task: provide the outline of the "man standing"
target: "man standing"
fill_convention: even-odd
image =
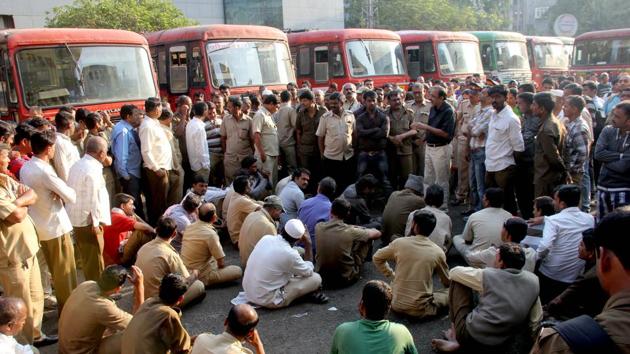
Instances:
[[[480,103],[480,92],[477,90],[468,90],[470,99],[462,101],[458,107],[456,130],[456,148],[455,159],[457,166],[457,173],[458,179],[456,193],[456,197],[454,205],[470,202],[469,197],[470,190],[469,185],[470,138],[471,140],[470,128],[471,120],[477,115],[481,108]]]
[[[403,106],[400,95],[398,91],[393,91],[388,94],[389,107],[385,112],[389,121],[389,132],[388,136],[389,146],[389,161],[391,162],[390,173],[390,179],[394,188],[397,189],[405,185],[406,180],[412,169],[412,138],[417,134],[417,130],[410,128],[413,121],[413,111]]]
[[[433,286],[433,276],[436,272],[445,288],[449,286],[448,267],[445,254],[441,247],[432,242],[427,236],[433,232],[436,224],[436,217],[430,211],[416,211],[414,215],[411,235],[394,240],[389,246],[382,248],[374,254],[373,259],[375,265],[380,272],[392,280],[394,298],[392,309],[398,312],[416,317],[423,317],[436,315],[440,309],[446,307],[448,303],[447,289],[434,291]],[[396,265],[395,273],[389,265],[387,261],[395,261]]]
[[[239,266],[225,264],[225,255],[217,233],[213,225],[217,221],[216,208],[212,203],[204,203],[199,208],[199,220],[187,227],[184,233],[181,254],[183,262],[189,271],[197,270],[199,274],[198,278],[203,282],[205,286],[210,286],[222,283],[232,282],[242,277],[242,270]]]
[[[428,118],[430,113],[431,107],[430,101],[424,99],[428,90],[428,86],[420,83],[412,83],[411,88],[414,99],[412,102],[407,102],[407,107],[414,112],[414,123],[420,122],[428,125]],[[421,176],[424,176],[424,170],[426,143],[426,132],[422,130],[413,138],[413,174]]]
[[[158,119],[160,127],[164,132],[171,148],[172,162],[171,170],[168,175],[169,179],[168,183],[169,185],[169,189],[167,195],[167,205],[172,205],[181,201],[183,195],[184,183],[184,170],[182,164],[183,158],[179,147],[179,143],[177,142],[172,130],[172,125],[173,113],[165,107]]]
[[[376,94],[372,91],[368,91],[363,94],[365,109],[356,117],[357,147],[358,152],[357,171],[358,175],[362,176],[370,171],[383,183],[383,189],[386,191],[391,191],[391,186],[388,174],[388,159],[385,150],[389,133],[389,121],[385,113],[376,108]]]
[[[201,176],[207,182],[209,181],[210,167],[210,156],[205,127],[205,121],[208,114],[208,105],[204,102],[199,102],[194,104],[192,108],[194,116],[186,126],[186,146],[191,169],[195,176]]]
[[[563,160],[567,170],[568,176],[570,179],[569,183],[582,187],[582,178],[585,172],[585,162],[588,160],[590,144],[589,139],[589,130],[588,126],[581,117],[581,113],[585,105],[584,99],[580,96],[573,95],[565,98],[563,108],[564,116],[567,120],[565,125],[567,133],[565,141]],[[584,189],[582,193],[589,192]]]
[[[87,140],[84,157],[71,167],[68,184],[76,193],[76,201],[66,203],[66,209],[73,227],[84,274],[86,280],[97,280],[105,266],[102,254],[104,243],[102,226],[111,224],[111,220],[109,199],[102,171],[103,163],[107,158],[107,142],[102,137],[92,137]]]
[[[469,124],[470,146],[470,161],[469,178],[471,202],[471,208],[463,214],[467,216],[482,209],[482,200],[485,193],[485,177],[486,169],[485,165],[486,153],[486,144],[488,133],[489,124],[494,112],[492,105],[492,99],[488,94],[488,89],[483,89],[480,94],[480,109],[478,109]]]
[[[343,85],[342,90],[345,97],[345,101],[343,104],[343,110],[352,112],[353,113],[358,110],[362,107],[360,103],[357,100],[356,86],[351,83],[347,83]]]
[[[212,171],[209,182],[212,186],[221,187],[224,185],[225,178],[224,165],[224,152],[221,141],[221,126],[223,122],[223,118],[217,112],[215,104],[209,101],[207,117],[205,124],[206,135],[210,156],[210,171]]]
[[[519,118],[515,114],[511,107],[505,103],[508,93],[504,86],[494,86],[489,89],[488,94],[492,99],[492,106],[495,111],[490,121],[488,129],[488,136],[486,142],[486,156],[485,165],[486,169],[485,188],[498,187],[503,190],[505,203],[505,210],[514,215],[517,211],[517,206],[514,193],[514,184],[516,167],[516,163],[514,157],[514,152],[520,152],[524,150],[524,145]]]
[[[157,220],[167,208],[167,198],[170,187],[169,180],[169,174],[172,173],[173,160],[172,151],[170,145],[166,143],[168,139],[158,120],[162,112],[162,106],[159,98],[153,97],[145,100],[145,107],[146,115],[138,129],[144,168],[144,172],[146,176],[147,202],[148,220],[150,224],[154,224]]]
[[[534,177],[535,191],[535,197],[544,196],[551,196],[556,186],[562,184],[566,178],[566,167],[562,158],[565,141],[565,130],[561,123],[554,117],[552,113],[554,105],[553,97],[549,93],[543,92],[535,95],[532,107],[533,114],[539,117],[541,121],[541,127],[536,137],[534,163],[535,173]]]
[[[241,227],[239,237],[239,250],[241,265],[245,268],[248,259],[255,246],[261,238],[267,235],[278,235],[278,228],[277,223],[281,215],[284,211],[283,205],[281,199],[275,195],[271,195],[264,199],[263,208],[247,215]]]
[[[75,125],[74,119],[70,113],[64,112],[60,112],[55,115],[55,123],[57,131],[57,138],[55,142],[54,156],[52,160],[52,163],[58,176],[65,182],[68,180],[68,174],[69,170],[74,163],[80,159],[79,152],[76,147],[72,142],[71,137],[74,133]]]
[[[447,96],[445,89],[440,86],[436,86],[431,89],[430,98],[432,106],[429,117],[428,124],[419,122],[412,125],[412,128],[426,131],[425,181],[429,185],[436,183],[444,189],[444,201],[443,208],[448,209],[451,153],[451,148],[450,144],[453,138],[455,129],[455,117],[452,106],[445,101]]]
[[[139,126],[142,120],[142,111],[133,105],[123,105],[120,110],[121,120],[114,126],[111,137],[112,149],[114,157],[114,167],[122,188],[122,192],[130,195],[134,198],[135,208],[136,212],[140,218],[144,219],[144,208],[141,197],[142,159],[140,148],[140,139],[136,130]]]
[[[277,128],[272,115],[277,111],[279,103],[275,95],[266,95],[263,99],[261,108],[256,113],[252,121],[252,133],[254,144],[256,148],[256,156],[259,162],[259,168],[264,176],[268,178],[272,185],[272,189],[276,185],[278,178],[278,166],[279,144]]]
[[[230,115],[225,116],[220,130],[222,147],[224,152],[224,166],[226,182],[228,183],[232,181],[236,173],[240,167],[241,161],[246,157],[252,155],[253,151],[252,130],[252,121],[250,117],[244,114],[241,109],[243,104],[241,99],[237,97],[230,97]]]
[[[281,152],[284,158],[285,169],[289,172],[294,170],[298,167],[297,160],[296,147],[295,132],[297,116],[296,108],[291,105],[291,94],[286,90],[281,92],[280,97],[281,102],[280,107],[276,113],[278,138]]]
[[[300,94],[300,104],[302,108],[298,110],[296,121],[296,141],[298,149],[298,161],[300,166],[306,168],[313,174],[314,180],[320,179],[322,170],[321,165],[322,165],[316,132],[318,128],[321,117],[327,112],[326,108],[315,103],[313,94],[309,91],[305,91]]]
[[[352,142],[355,126],[355,118],[352,112],[342,109],[341,96],[339,93],[335,93],[330,96],[329,102],[331,110],[323,115],[320,120],[316,134],[318,138],[319,149],[325,170],[334,178],[338,186],[338,191],[343,191],[350,183],[354,178],[356,171],[353,165],[353,161],[354,152]]]
[[[58,311],[60,315],[66,301],[77,284],[77,275],[74,256],[74,249],[70,234],[73,228],[67,213],[64,207],[64,203],[74,203],[76,199],[75,191],[57,176],[50,163],[55,151],[55,133],[48,131],[36,132],[31,138],[31,145],[34,156],[24,164],[21,170],[20,177],[23,183],[33,189],[38,196],[37,202],[29,208],[29,213],[36,228],[46,262],[51,272],[55,291],[58,302]]]
[[[534,94],[527,92],[517,95],[517,103],[521,112],[521,129],[524,145],[524,150],[515,154],[516,169],[515,182],[515,191],[519,208],[521,215],[525,220],[529,220],[532,216],[534,193],[534,167],[535,145],[535,138],[539,131],[541,126],[541,120],[533,113],[531,108],[534,100]]]
[[[380,238],[381,232],[375,229],[369,229],[345,224],[343,220],[347,217],[350,211],[350,204],[342,199],[336,199],[332,204],[329,221],[321,222],[315,226],[316,240],[316,266],[315,271],[320,274],[326,286],[344,286],[352,284],[359,279],[363,264],[368,254],[372,244],[372,240]]]

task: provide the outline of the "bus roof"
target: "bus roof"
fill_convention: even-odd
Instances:
[[[526,42],[525,38],[522,34],[514,32],[498,31],[475,31],[470,33],[474,35],[481,41],[491,41],[495,40],[504,41],[513,41]]]
[[[90,44],[94,43],[113,44],[124,44],[147,45],[146,39],[137,33],[123,30],[105,29],[54,28],[32,28],[30,29],[22,29],[0,30],[0,43],[7,43],[9,48],[14,48],[27,45],[34,46],[40,45],[63,44]]]
[[[530,41],[534,43],[540,43],[555,44],[564,45],[563,41],[556,37],[542,36],[526,36],[526,40],[529,42]]]
[[[554,37],[557,38],[565,45],[573,45],[575,40],[575,38],[571,37],[565,37],[562,36],[558,37]]]
[[[630,28],[625,28],[623,29],[616,29],[612,30],[596,31],[584,33],[580,35],[575,38],[576,41],[586,40],[603,39],[624,38],[630,37]]]
[[[388,30],[376,29],[339,29],[337,30],[316,30],[303,32],[289,33],[288,36],[290,43],[311,43],[334,42],[338,42],[355,39],[372,39],[395,40],[400,41],[400,36],[394,32]]]
[[[275,28],[263,26],[243,25],[231,25],[218,24],[214,25],[191,26],[165,30],[144,34],[151,45],[163,43],[179,42],[198,40],[235,39],[266,39],[286,41],[286,35],[281,31]]]
[[[467,41],[474,42],[478,43],[480,41],[475,36],[469,33],[465,32],[439,31],[430,31],[408,30],[395,32],[400,35],[402,43],[411,43],[415,42],[440,40],[447,41]]]

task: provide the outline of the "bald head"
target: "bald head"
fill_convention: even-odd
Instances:
[[[19,334],[22,330],[27,317],[27,309],[23,300],[15,297],[0,297],[0,333],[9,336],[14,336]]]
[[[107,151],[107,144],[106,140],[101,137],[95,136],[89,138],[86,144],[85,149],[86,153],[90,154],[91,155],[96,155],[103,151]]]
[[[201,205],[198,210],[198,216],[200,220],[206,222],[211,223],[215,221],[216,212],[216,208],[213,203],[207,202]]]
[[[225,323],[227,331],[237,338],[243,338],[249,335],[254,330],[257,325],[259,320],[258,315],[254,308],[247,304],[239,304],[231,308]]]

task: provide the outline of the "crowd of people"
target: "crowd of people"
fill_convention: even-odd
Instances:
[[[58,341],[60,353],[180,353],[265,353],[256,328],[259,318],[253,306],[274,309],[290,306],[297,298],[319,304],[329,301],[323,289],[348,287],[360,280],[365,262],[371,262],[389,282],[372,280],[365,283],[359,307],[360,320],[338,326],[332,341],[332,353],[417,353],[410,330],[386,319],[390,310],[414,318],[429,318],[448,313],[451,325],[432,345],[438,351],[502,352],[518,336],[531,340],[533,353],[601,351],[629,353],[630,245],[620,234],[630,223],[630,75],[622,74],[610,83],[607,73],[579,83],[572,77],[544,80],[539,92],[533,83],[503,85],[471,75],[463,82],[416,79],[406,90],[390,83],[376,88],[372,80],[319,90],[290,83],[281,93],[262,88],[255,94],[234,95],[225,83],[207,101],[202,92],[177,98],[173,106],[158,97],[147,98],[143,107],[123,105],[115,125],[107,113],[62,107],[51,122],[33,110],[33,117],[16,125],[0,120],[0,336],[0,345],[24,354]],[[225,333],[205,333],[192,338],[180,321],[180,309],[203,300],[212,287],[224,283],[242,285],[225,320]],[[44,307],[58,310],[58,337],[41,332]],[[134,289],[132,313],[120,309],[115,302],[127,280]],[[465,227],[461,235],[454,235],[449,207],[464,205]],[[240,264],[227,264],[224,244],[239,251]],[[449,269],[446,257],[461,257],[467,265]]]

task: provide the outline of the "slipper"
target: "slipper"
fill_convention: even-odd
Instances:
[[[316,292],[318,293],[312,293],[309,298],[309,301],[316,304],[324,304],[328,302],[330,300],[329,299],[326,295],[321,292]]]

